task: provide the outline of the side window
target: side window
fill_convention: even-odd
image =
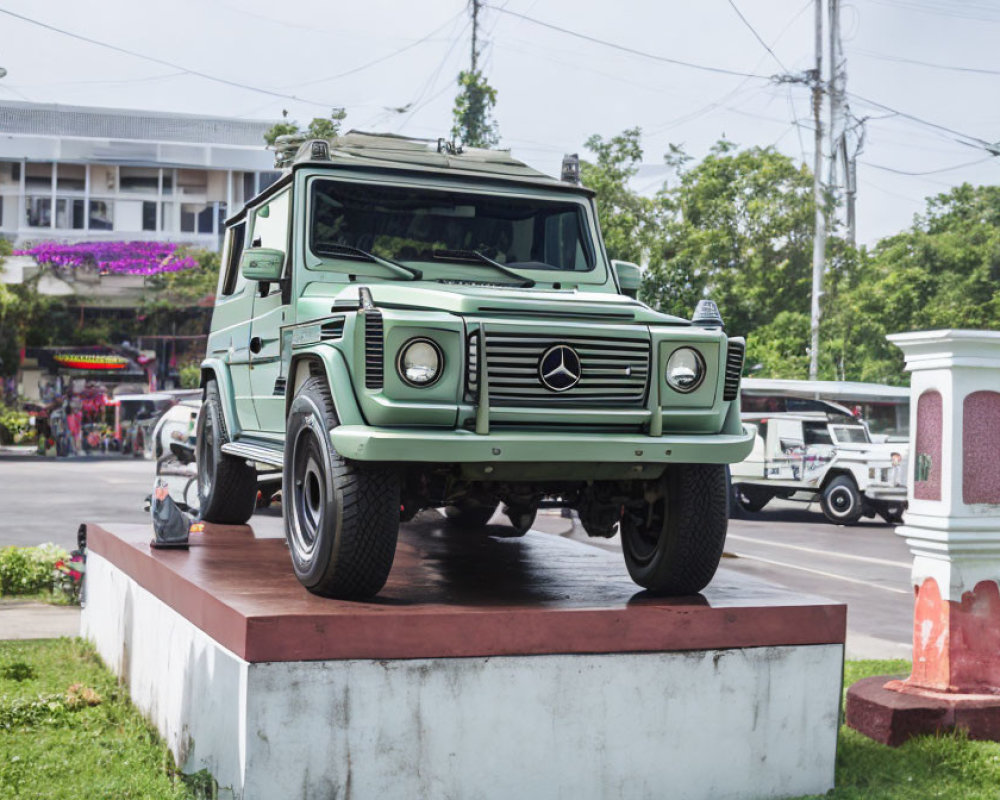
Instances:
[[[804,422],[804,436],[806,445],[833,445],[833,441],[828,426],[825,422]]]
[[[238,288],[242,288],[246,281],[240,273],[239,264],[244,247],[246,228],[246,222],[244,221],[228,229],[223,258],[225,272],[220,294],[225,296],[232,295]]]
[[[251,247],[261,247],[287,251],[290,202],[290,192],[286,190],[272,198],[264,205],[254,209],[252,217],[252,230]]]

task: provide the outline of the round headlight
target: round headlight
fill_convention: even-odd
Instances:
[[[692,348],[682,347],[674,351],[668,359],[666,369],[666,381],[671,388],[682,393],[688,393],[694,390],[701,384],[706,372],[704,362],[700,354]]]
[[[397,371],[404,382],[415,387],[426,387],[432,385],[440,376],[443,364],[443,355],[438,345],[431,340],[422,338],[409,340],[400,350],[397,360]]]

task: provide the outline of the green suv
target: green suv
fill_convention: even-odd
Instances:
[[[426,508],[445,508],[447,526],[480,534],[500,503],[516,535],[529,531],[540,505],[573,507],[588,535],[607,538],[620,531],[626,566],[636,584],[658,593],[697,593],[712,579],[721,557],[729,516],[726,465],[746,458],[755,438],[740,422],[739,389],[745,342],[727,337],[714,304],[703,300],[690,321],[656,312],[634,298],[638,267],[608,260],[599,232],[592,192],[570,180],[548,178],[500,151],[458,150],[447,143],[351,133],[332,141],[305,142],[282,177],[227,222],[221,275],[202,375],[204,399],[198,427],[199,498],[205,521],[243,524],[254,511],[257,470],[282,468],[284,526],[295,573],[306,589],[340,599],[370,597],[383,588],[393,561],[399,524]]]

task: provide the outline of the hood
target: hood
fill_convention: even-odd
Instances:
[[[360,305],[359,294],[362,284],[370,291],[375,305],[390,308],[444,311],[465,316],[514,314],[526,316],[570,318],[689,326],[688,320],[658,312],[638,301],[616,293],[491,286],[452,284],[447,285],[397,281],[346,285],[337,283],[315,282],[308,285],[302,295],[303,300],[313,300],[324,308],[322,315],[327,315],[332,307],[356,308]]]

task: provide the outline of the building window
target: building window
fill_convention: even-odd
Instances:
[[[63,229],[73,229],[82,230],[84,227],[84,200],[79,198],[58,198],[56,201],[56,227]]]
[[[255,196],[256,192],[256,173],[248,172],[243,174],[243,196],[244,202],[247,202]]]
[[[161,170],[162,174],[162,194],[169,195],[173,193],[173,170]]]
[[[86,182],[85,175],[86,166],[79,164],[56,164],[56,185],[58,191],[84,191]]]
[[[89,228],[92,230],[112,230],[113,226],[113,220],[112,205],[109,201],[97,200],[91,200],[89,206]]]
[[[187,233],[209,234],[213,232],[213,222],[214,204],[182,204],[180,217],[181,223],[181,231]]]
[[[52,184],[52,175],[53,163],[32,163],[28,162],[25,166],[25,186],[29,189],[38,189],[51,190]]]
[[[281,171],[268,171],[266,172],[259,173],[259,191],[263,191],[278,180],[281,176]]]
[[[120,167],[119,174],[119,188],[122,193],[158,194],[159,190],[159,170],[155,168],[133,167]]]
[[[142,205],[142,229],[145,231],[157,231],[157,203],[150,201],[144,201]]]
[[[177,172],[177,185],[179,193],[190,195],[203,195],[207,193],[208,176],[206,171],[200,170],[179,169]]]
[[[26,218],[28,227],[51,227],[51,205],[52,201],[50,197],[27,196],[25,199],[26,205]]]

